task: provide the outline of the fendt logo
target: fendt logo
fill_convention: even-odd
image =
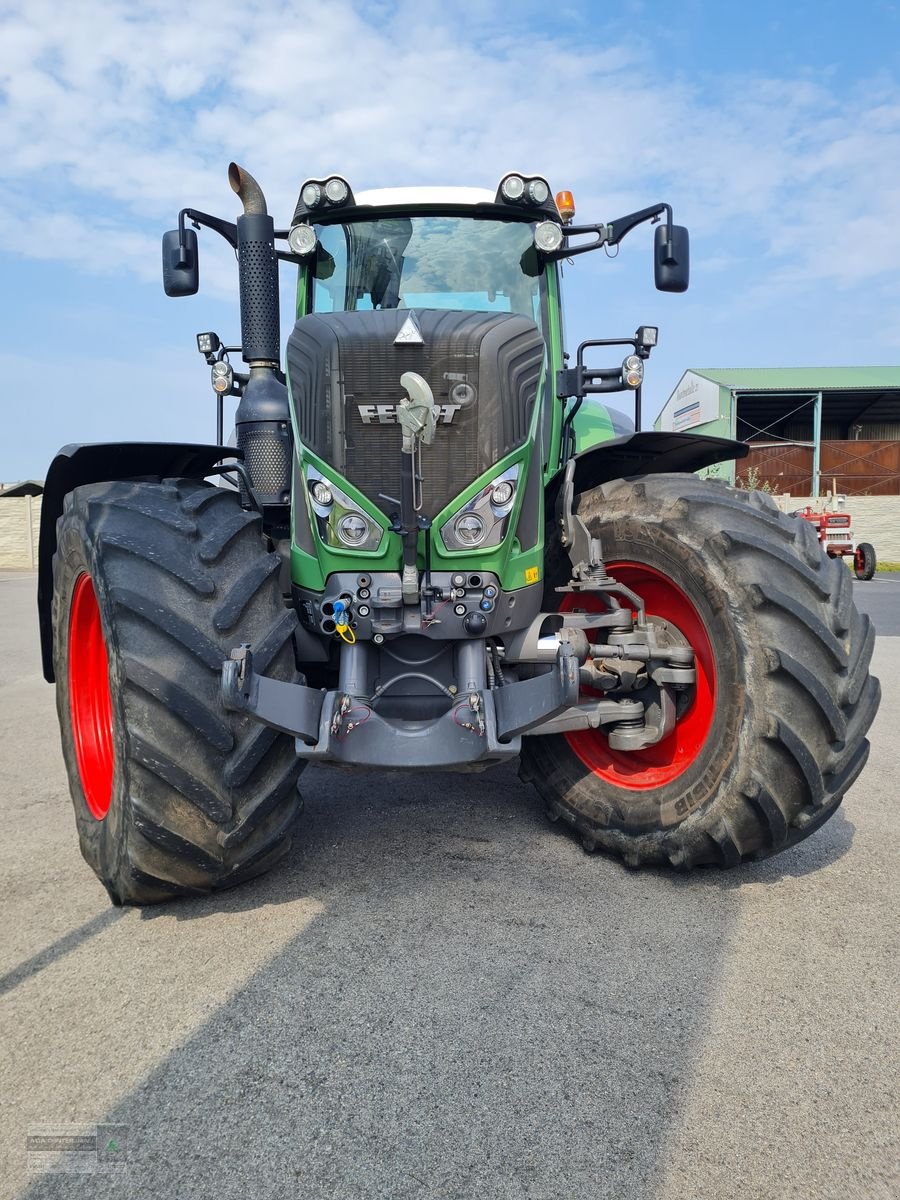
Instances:
[[[373,423],[390,424],[397,422],[397,404],[358,404],[357,409],[363,423],[368,425]],[[437,420],[442,423],[451,424],[455,415],[464,405],[452,404],[436,404]]]

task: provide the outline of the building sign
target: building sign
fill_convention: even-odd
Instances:
[[[719,414],[719,385],[688,370],[684,375],[677,388],[664,406],[659,419],[661,430],[667,432],[679,432],[718,420]]]

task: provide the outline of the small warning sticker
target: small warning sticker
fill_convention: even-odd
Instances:
[[[525,569],[524,576],[526,584],[533,584],[539,580],[539,568],[535,566],[536,567],[530,567]]]
[[[424,340],[416,322],[411,312],[407,317],[394,339],[394,344],[424,344]]]

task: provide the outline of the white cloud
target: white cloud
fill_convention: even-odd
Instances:
[[[575,188],[582,212],[606,219],[657,198],[671,198],[698,233],[719,235],[719,254],[769,258],[785,288],[812,278],[854,283],[900,270],[900,229],[895,218],[900,189],[900,88],[885,82],[853,97],[837,96],[821,81],[711,77],[691,86],[661,74],[652,58],[621,46],[579,45],[537,36],[523,25],[502,2],[351,4],[347,1],[237,4],[164,0],[148,3],[24,0],[1,15],[0,153],[8,213],[31,217],[0,222],[0,240],[9,251],[41,257],[58,252],[89,269],[99,266],[89,247],[102,235],[118,263],[155,277],[157,252],[148,248],[183,203],[230,214],[236,207],[223,178],[227,161],[234,156],[261,179],[278,220],[287,219],[303,176],[339,168],[360,185],[411,182],[493,182],[510,165],[543,169],[556,184]]]

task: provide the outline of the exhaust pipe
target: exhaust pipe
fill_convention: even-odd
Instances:
[[[250,366],[270,366],[277,369],[280,364],[280,343],[278,277],[278,264],[274,243],[274,221],[268,214],[264,194],[255,179],[234,162],[228,168],[229,183],[242,202],[244,213],[236,220],[239,273],[243,358]]]
[[[235,416],[236,443],[243,455],[256,498],[264,506],[283,506],[289,503],[293,453],[287,390],[280,376],[280,325],[278,263],[274,241],[274,222],[269,214],[262,189],[251,174],[232,161],[228,169],[229,184],[241,201],[244,212],[236,221],[242,341],[242,357],[249,366],[249,377]]]
[[[264,195],[261,188],[253,176],[233,161],[228,168],[228,179],[233,191],[237,194],[242,203],[245,214],[260,215],[267,215],[267,207]]]

